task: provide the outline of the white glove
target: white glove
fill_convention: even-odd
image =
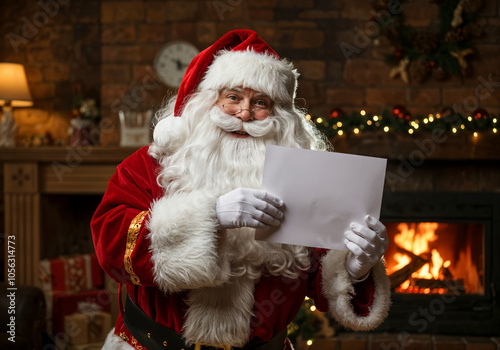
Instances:
[[[222,229],[227,229],[243,227],[249,227],[267,230],[272,226],[279,226],[284,215],[281,209],[278,209],[283,206],[283,201],[265,191],[246,188],[237,188],[217,198],[216,211],[219,222]]]
[[[360,282],[367,278],[371,269],[380,259],[384,254],[388,245],[388,240],[386,228],[379,220],[367,215],[364,219],[368,226],[364,226],[357,223],[350,223],[351,230],[345,232],[345,244],[349,251],[346,262],[346,268],[351,278],[353,283]]]

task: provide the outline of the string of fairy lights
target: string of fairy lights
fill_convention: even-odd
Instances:
[[[474,139],[478,139],[482,133],[488,133],[497,134],[499,126],[498,123],[498,116],[493,116],[483,109],[477,109],[470,115],[465,116],[450,109],[445,109],[439,113],[431,114],[424,116],[412,117],[410,113],[402,106],[396,106],[390,111],[386,110],[379,114],[371,114],[363,110],[349,114],[344,113],[338,109],[334,109],[326,118],[320,117],[307,116],[308,119],[313,121],[319,130],[322,132],[330,139],[336,136],[340,136],[349,134],[358,135],[368,131],[382,131],[386,133],[395,132],[402,132],[411,135],[421,132],[438,130],[451,134],[458,134],[464,132],[469,133]]]

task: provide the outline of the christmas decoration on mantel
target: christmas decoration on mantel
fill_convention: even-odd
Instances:
[[[471,115],[467,116],[457,113],[450,107],[443,108],[439,113],[431,114],[424,116],[412,116],[410,112],[402,105],[395,105],[390,111],[386,110],[379,114],[371,114],[363,110],[349,114],[344,113],[341,109],[337,108],[333,109],[327,118],[307,116],[313,121],[319,130],[325,134],[328,139],[332,139],[333,137],[348,134],[360,135],[364,132],[373,131],[394,132],[413,134],[420,132],[438,130],[443,133],[454,134],[465,132],[469,133],[473,138],[479,138],[480,133],[492,133],[497,134],[499,126],[498,123],[499,116],[490,115],[484,108],[478,108],[473,111]]]
[[[407,85],[410,81],[420,83],[430,76],[439,81],[444,79],[448,76],[458,74],[467,75],[470,69],[467,59],[474,53],[473,45],[470,40],[481,36],[483,31],[480,25],[476,23],[477,13],[483,5],[483,0],[432,0],[439,8],[439,28],[433,28],[417,29],[406,24],[404,17],[405,12],[404,3],[402,5],[402,11],[391,16],[389,21],[380,24],[381,29],[378,35],[385,37],[390,41],[394,48],[393,52],[386,55],[386,62],[394,67],[390,70],[390,78],[400,77]],[[390,0],[375,0],[372,5],[376,11],[387,11]],[[372,16],[371,21],[382,21],[378,16]]]
[[[71,114],[71,118],[70,122],[71,126],[68,132],[71,136],[70,145],[74,147],[79,146],[84,146],[95,145],[99,143],[100,132],[98,131],[98,127],[101,117],[100,112],[95,99],[91,98],[85,98],[80,84],[77,83],[73,85],[73,108]]]

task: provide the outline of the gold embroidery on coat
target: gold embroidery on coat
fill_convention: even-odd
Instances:
[[[131,255],[135,247],[138,236],[144,219],[148,213],[148,211],[141,211],[132,221],[128,229],[126,247],[124,258],[124,262],[125,270],[129,273],[132,282],[136,285],[141,285],[140,281],[138,277],[134,272],[132,266]]]

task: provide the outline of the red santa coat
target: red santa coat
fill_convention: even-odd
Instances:
[[[151,218],[151,208],[153,203],[163,197],[163,189],[157,184],[157,176],[161,167],[148,153],[148,147],[144,147],[122,162],[110,181],[106,192],[92,219],[91,226],[96,254],[103,269],[114,280],[125,285],[129,294],[136,304],[150,317],[157,322],[181,334],[185,320],[185,315],[188,307],[185,302],[188,291],[163,293],[158,287],[159,283],[163,283],[152,255],[152,242],[147,223]],[[249,341],[265,342],[281,332],[293,320],[306,296],[312,298],[320,311],[330,311],[337,321],[347,327],[356,330],[366,330],[376,328],[386,317],[390,302],[389,284],[382,261],[372,269],[372,273],[367,280],[352,286],[345,268],[345,252],[328,251],[314,248],[311,255],[311,268],[294,280],[275,276],[262,276],[255,285],[253,313]],[[135,347],[140,346],[125,327],[120,312],[114,332]]]

